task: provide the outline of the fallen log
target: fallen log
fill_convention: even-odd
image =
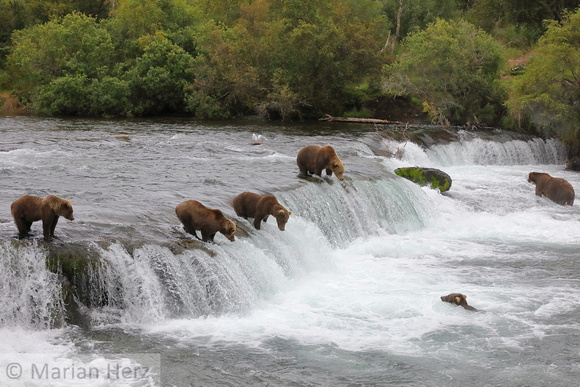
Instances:
[[[382,124],[395,124],[401,125],[406,124],[400,121],[392,121],[381,119],[365,118],[343,117],[334,117],[327,114],[326,113],[325,117],[319,119],[320,121],[335,122],[346,122],[359,123]]]

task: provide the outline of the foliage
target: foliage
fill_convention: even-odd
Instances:
[[[14,85],[21,90],[29,91],[39,85],[47,84],[56,78],[70,74],[77,74],[92,77],[96,76],[107,69],[112,64],[114,47],[108,32],[100,27],[94,18],[85,16],[74,12],[61,20],[57,19],[50,22],[15,32],[13,36],[13,49],[8,58],[9,69],[14,76]]]
[[[162,33],[144,36],[136,42],[140,52],[130,65],[116,62],[116,51],[109,32],[93,18],[76,13],[50,22],[14,33],[14,49],[8,59],[15,78],[13,83],[27,93],[37,111],[52,115],[83,115],[128,116],[183,111],[187,92],[193,79],[192,65],[194,60],[188,53],[168,40]]]
[[[99,19],[108,17],[109,12],[110,0],[5,0],[0,0],[0,66],[4,62],[5,57],[8,53],[10,44],[10,37],[13,31],[33,26],[42,23],[48,22],[51,18],[58,17],[63,17],[68,14],[75,12],[81,13],[95,17]]]
[[[384,0],[384,11],[390,20],[395,21],[400,7],[401,9],[401,16],[400,37],[403,38],[411,32],[423,29],[428,25],[436,21],[437,18],[446,19],[452,19],[460,15],[460,9],[459,2],[455,0]],[[392,22],[391,33],[394,37],[396,25]]]
[[[361,110],[365,102],[387,92],[417,98],[436,122],[473,123],[499,123],[504,95],[499,77],[502,49],[491,37],[509,47],[510,55],[516,58],[526,52],[549,26],[541,48],[550,43],[557,24],[544,24],[545,19],[562,22],[564,9],[578,7],[579,0],[542,0],[535,2],[498,0],[180,0],[0,0],[0,87],[13,93],[41,113],[54,115],[133,116],[179,113],[202,118],[222,119],[257,113],[269,118],[296,119],[317,118],[324,114],[370,114]],[[574,86],[552,85],[547,97],[540,97],[542,70],[534,70],[539,57],[553,54],[540,49],[521,57],[510,76],[524,72],[513,79],[509,107],[513,117],[541,126],[547,134],[573,116]],[[560,48],[550,61],[571,60],[576,57]],[[554,63],[551,67],[567,74],[566,63]],[[462,17],[486,31],[488,35],[460,19]]]
[[[403,43],[402,54],[393,65],[387,67],[388,77],[385,87],[390,92],[411,96],[418,96],[422,101],[425,111],[429,113],[433,121],[442,124],[451,123],[492,124],[498,121],[504,96],[499,80],[499,71],[502,60],[502,47],[487,34],[464,21],[449,22],[439,19],[424,30],[409,35]]]
[[[181,48],[171,42],[161,33],[144,37],[139,40],[143,52],[136,60],[134,65],[119,77],[127,80],[131,91],[131,100],[133,107],[130,115],[147,115],[183,111],[189,87],[194,78],[192,68],[193,58]]]
[[[258,0],[240,8],[241,18],[230,27],[210,21],[200,28],[197,47],[201,55],[198,59],[198,76],[193,88],[234,115],[242,114],[252,110],[270,115],[306,117],[340,109],[349,85],[359,83],[367,77],[378,77],[381,64],[380,57],[380,43],[375,36],[384,36],[386,22],[379,12],[380,3],[374,0],[354,1],[325,1],[314,4],[310,1],[296,0],[284,2],[281,6],[267,0]],[[210,101],[196,97],[195,101]],[[190,110],[196,110],[192,104]]]
[[[523,70],[523,74],[513,78],[510,83],[508,106],[511,116],[520,122],[530,121],[542,130],[545,134],[558,136],[576,151],[580,151],[580,9],[574,13],[566,14],[563,23],[554,21],[548,24],[547,32],[540,40],[534,51],[528,54]]]

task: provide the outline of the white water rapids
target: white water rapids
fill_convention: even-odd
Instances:
[[[192,123],[58,121],[20,118],[1,123],[0,171],[4,187],[0,200],[0,288],[4,296],[0,304],[0,382],[11,357],[29,353],[56,364],[81,355],[89,356],[78,364],[106,368],[109,353],[159,353],[162,369],[155,378],[134,380],[132,385],[455,385],[574,385],[579,376],[580,298],[578,291],[580,222],[578,206],[564,207],[534,195],[534,186],[526,181],[529,172],[538,171],[565,178],[580,192],[580,174],[563,170],[564,148],[555,140],[508,138],[502,133],[479,136],[462,132],[460,141],[423,148],[411,143],[386,143],[404,150],[402,160],[375,155],[367,144],[378,141],[375,132],[325,132],[312,136],[283,127],[205,127]],[[93,323],[87,331],[63,324],[57,312],[64,308],[57,275],[47,270],[40,231],[25,246],[14,246],[15,228],[9,213],[9,204],[21,194],[47,195],[49,191],[74,202],[76,222],[60,221],[56,232],[64,245],[72,241],[88,245],[104,262],[93,277],[95,291],[107,293],[109,303],[86,311]],[[176,204],[190,197],[220,208],[248,231],[232,243],[218,233],[215,244],[200,248],[172,250],[171,243],[188,240],[173,212]],[[272,192],[293,214],[283,233],[271,219],[257,232],[248,221],[236,218],[229,201],[241,191]],[[294,154],[309,143],[331,143],[346,164],[345,182],[330,178],[299,179]],[[445,194],[416,185],[391,173],[400,166],[416,166],[440,168],[453,178],[451,190]],[[472,313],[440,301],[440,296],[455,292],[466,293],[469,304],[487,313]],[[110,379],[77,379],[61,385],[126,385]],[[249,145],[252,132],[261,131],[269,141],[258,147]],[[119,131],[128,132],[132,140],[123,143],[111,137]],[[52,385],[46,380],[29,380],[30,385]],[[126,362],[139,362],[128,354]]]

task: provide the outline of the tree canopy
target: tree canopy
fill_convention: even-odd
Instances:
[[[578,105],[579,0],[542,0],[534,2],[499,0],[219,0],[0,0],[0,89],[18,96],[21,102],[40,114],[123,117],[181,113],[199,118],[222,119],[257,113],[270,119],[303,119],[361,111],[370,101],[401,96],[423,107],[434,122],[458,125],[500,125],[559,136],[580,151]]]
[[[523,74],[511,80],[510,95],[507,104],[513,117],[519,122],[529,122],[544,133],[551,135],[558,135],[578,152],[580,147],[580,10],[574,13],[565,13],[562,22],[553,21],[548,24],[547,31],[533,50],[526,53]]]
[[[423,102],[424,109],[428,112],[433,121],[441,124],[462,122],[472,124],[484,123],[490,125],[498,122],[503,99],[503,92],[499,79],[499,72],[502,60],[502,47],[491,36],[462,20],[453,23],[438,19],[424,30],[409,35],[403,43],[402,52],[397,61],[387,69],[386,88],[393,92],[419,96]]]

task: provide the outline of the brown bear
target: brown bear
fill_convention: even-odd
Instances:
[[[579,156],[575,156],[570,159],[567,160],[566,163],[565,169],[568,170],[576,171],[580,171],[580,158]]]
[[[562,205],[568,205],[572,206],[574,202],[575,194],[573,187],[569,182],[561,178],[555,178],[546,173],[532,172],[529,175],[528,182],[533,182],[536,186],[535,192],[538,197],[543,195],[555,202]]]
[[[467,296],[460,293],[452,293],[448,295],[440,297],[442,301],[447,302],[461,306],[465,309],[471,311],[477,311],[479,310],[475,308],[469,305],[468,305],[466,300]]]
[[[197,238],[205,242],[214,240],[215,235],[218,231],[231,241],[235,241],[236,224],[223,215],[221,210],[208,208],[199,202],[194,200],[188,200],[177,205],[175,210],[177,216],[183,225],[185,230]],[[197,235],[196,230],[201,230],[202,239],[200,239]]]
[[[344,168],[345,164],[340,160],[331,146],[324,146],[320,147],[315,145],[311,145],[305,147],[300,150],[297,156],[297,164],[301,173],[307,175],[310,173],[320,176],[324,169],[329,177],[334,172],[339,180],[343,180]]]
[[[19,232],[19,237],[22,238],[26,237],[30,231],[32,223],[42,219],[43,227],[43,234],[46,241],[52,240],[57,223],[60,216],[72,221],[74,218],[71,202],[53,195],[50,195],[44,198],[33,196],[24,196],[17,200],[11,204],[11,212]]]
[[[270,215],[276,218],[279,230],[283,231],[285,230],[285,226],[292,212],[290,212],[278,202],[274,195],[261,195],[249,192],[243,192],[235,197],[233,201],[233,206],[237,215],[246,219],[248,218],[254,218],[254,227],[259,231],[262,219],[265,223]]]

